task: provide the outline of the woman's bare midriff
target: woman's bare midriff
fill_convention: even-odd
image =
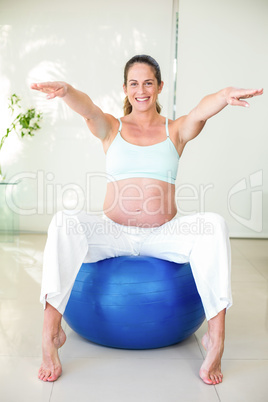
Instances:
[[[159,226],[171,220],[176,215],[177,211],[175,200],[175,185],[155,179],[143,178],[131,178],[108,183],[106,195],[104,203],[104,211],[105,215],[115,222],[127,226],[154,227]]]

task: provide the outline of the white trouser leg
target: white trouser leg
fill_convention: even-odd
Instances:
[[[180,263],[186,262],[190,262],[191,267],[198,291],[202,300],[207,320],[212,318],[225,308],[229,308],[232,304],[231,287],[231,264],[230,245],[228,233],[228,229],[224,220],[220,215],[213,213],[204,213],[188,216],[175,218],[154,231],[143,243],[139,254],[152,256]]]
[[[85,235],[82,233],[75,233],[69,230],[69,225],[73,226],[79,224],[79,222],[76,215],[68,215],[63,212],[59,212],[53,217],[48,230],[48,238],[44,252],[43,265],[43,273],[40,300],[45,306],[47,301],[62,314],[65,308],[62,304],[67,297],[70,291],[69,283],[73,283],[87,251],[88,247]]]
[[[66,306],[76,277],[83,262],[95,262],[106,258],[115,257],[121,255],[131,255],[135,253],[132,245],[123,231],[121,225],[115,224],[114,222],[105,220],[102,216],[98,216],[87,214],[84,211],[76,212],[61,211],[56,213],[51,222],[48,231],[48,238],[44,252],[43,265],[43,274],[40,301],[45,305],[47,301],[63,315]]]
[[[215,214],[208,214],[205,220],[204,224],[212,224],[212,234],[198,235],[190,256],[190,263],[197,287],[199,293],[202,300],[207,320],[209,320],[217,315],[221,311],[226,308],[227,309],[232,305],[231,284],[231,251],[227,226],[223,218]]]
[[[48,238],[44,253],[43,276],[40,301],[45,305],[46,301],[63,314],[74,282],[78,272],[83,262],[94,262],[102,259],[124,255],[145,255],[160,258],[179,263],[190,262],[198,291],[202,300],[207,320],[212,318],[225,308],[229,308],[232,304],[231,285],[230,247],[227,227],[222,217],[213,213],[208,213],[176,218],[158,228],[139,229],[129,228],[84,212],[75,213],[59,212],[53,218],[48,231]]]

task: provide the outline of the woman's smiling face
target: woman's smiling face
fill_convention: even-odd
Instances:
[[[135,63],[129,70],[127,78],[127,85],[123,86],[125,94],[128,96],[129,101],[134,109],[139,109],[137,110],[144,111],[149,109],[152,107],[156,108],[156,103],[158,95],[162,90],[163,82],[159,86],[155,74],[155,73],[153,68],[147,64],[143,63]]]

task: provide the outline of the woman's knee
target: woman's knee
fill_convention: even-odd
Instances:
[[[78,220],[78,211],[61,210],[57,212],[53,215],[53,216],[49,226],[49,230],[54,229],[55,229],[62,230],[60,229],[68,230],[72,228],[77,224]]]
[[[100,231],[105,232],[103,228],[105,224],[102,217],[94,214],[89,214],[83,210],[75,211],[77,210],[61,210],[56,213],[53,217],[49,227],[49,231],[53,230],[59,232],[63,233],[67,235],[80,235],[91,236],[94,231]]]
[[[222,231],[220,232],[228,233],[228,228],[227,224],[225,220],[220,214],[212,212],[208,212],[203,215],[205,215],[205,219],[206,225],[211,225],[211,228],[215,234],[216,231]]]

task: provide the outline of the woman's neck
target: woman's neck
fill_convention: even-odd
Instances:
[[[159,121],[164,118],[155,110],[149,110],[145,112],[141,112],[133,110],[132,111],[128,116],[126,116],[129,121],[143,127],[149,126],[156,123],[158,121]]]

